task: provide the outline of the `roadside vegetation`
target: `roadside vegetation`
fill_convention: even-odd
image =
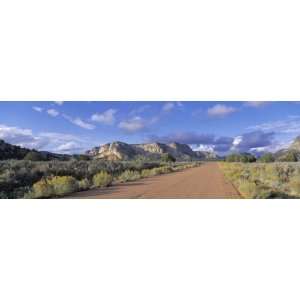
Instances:
[[[273,155],[267,155],[263,156],[255,163],[227,162],[220,162],[219,164],[225,176],[225,178],[233,184],[244,198],[261,198],[265,199],[270,198],[300,198],[300,163],[294,162],[274,162]]]
[[[37,157],[36,153],[32,153],[22,160],[4,160],[0,161],[0,198],[50,198],[61,197],[75,192],[97,188],[104,188],[115,183],[131,181],[152,176],[173,172],[199,165],[199,162],[174,162],[171,157],[166,157],[160,161],[145,161],[141,160],[131,161],[108,161],[95,159],[91,160],[84,159],[80,157],[65,161],[54,160],[50,161],[44,161]]]

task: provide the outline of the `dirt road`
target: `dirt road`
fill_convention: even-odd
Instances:
[[[231,184],[226,182],[222,173],[217,163],[213,162],[208,163],[205,163],[199,167],[184,170],[179,172],[152,177],[129,183],[118,184],[108,188],[92,190],[78,193],[72,195],[72,198],[112,198],[116,199],[129,198],[149,198],[153,199],[158,198],[175,198],[179,199],[186,198],[242,198]]]

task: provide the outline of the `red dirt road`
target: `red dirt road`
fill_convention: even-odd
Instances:
[[[231,184],[226,182],[217,162],[209,162],[197,167],[174,173],[162,175],[144,179],[129,183],[117,184],[107,188],[99,189],[76,193],[71,196],[73,198],[93,198],[116,199],[139,198],[153,199],[160,198],[182,199],[189,198],[193,199],[204,198],[242,198]]]

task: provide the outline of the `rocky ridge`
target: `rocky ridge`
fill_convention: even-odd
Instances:
[[[99,147],[96,147],[86,152],[89,155],[97,158],[111,160],[128,160],[135,159],[139,157],[144,157],[152,159],[160,159],[162,155],[167,153],[171,155],[179,161],[198,160],[212,159],[216,159],[218,157],[215,153],[200,151],[194,151],[187,145],[174,142],[169,144],[159,143],[129,144],[119,141],[115,141],[117,142],[108,143]]]

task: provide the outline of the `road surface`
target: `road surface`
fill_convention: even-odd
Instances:
[[[209,162],[197,167],[177,172],[143,179],[133,182],[117,184],[107,188],[91,190],[77,193],[71,195],[71,198],[95,198],[116,199],[139,198],[148,198],[152,199],[161,198],[173,198],[177,199],[192,198],[242,198],[231,183],[226,182],[217,162]]]

